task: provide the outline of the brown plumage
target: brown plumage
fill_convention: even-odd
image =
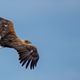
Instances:
[[[36,47],[32,45],[30,41],[26,40],[21,40],[16,34],[14,29],[14,25],[13,25],[12,21],[2,18],[0,18],[0,45],[4,47],[12,48],[16,49],[19,55],[19,59],[21,64],[22,64],[22,67],[25,63],[27,69],[28,66],[30,66],[30,69],[34,69],[35,65],[36,66],[39,59],[39,55]]]

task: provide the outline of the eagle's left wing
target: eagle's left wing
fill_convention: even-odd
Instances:
[[[33,68],[37,66],[37,63],[39,59],[39,55],[37,50],[34,46],[26,45],[25,44],[26,48],[23,47],[23,50],[22,48],[18,50],[20,63],[21,63],[23,67],[24,64],[26,64],[26,69],[30,64],[30,69],[35,69]]]

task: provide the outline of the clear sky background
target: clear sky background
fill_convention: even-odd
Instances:
[[[33,44],[37,46],[39,52],[40,58],[38,65],[34,70],[30,70],[29,67],[26,71],[25,67],[21,67],[18,60],[18,56],[17,52],[13,49],[5,48],[0,49],[0,80],[80,80],[80,0],[0,0],[0,16],[11,20],[14,22],[15,30],[18,36],[22,38],[23,39],[27,39],[31,41],[32,41]]]

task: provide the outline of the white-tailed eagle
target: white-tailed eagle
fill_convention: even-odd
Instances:
[[[30,41],[26,40],[22,40],[17,36],[15,31],[14,28],[13,22],[4,18],[1,18],[0,16],[0,46],[4,47],[13,48],[16,50],[17,50],[18,54],[19,54],[19,58],[20,62],[22,65],[22,67],[25,63],[26,69],[29,65],[30,67],[30,69],[34,69],[34,66],[35,68],[39,59],[39,55],[36,47],[32,45]]]

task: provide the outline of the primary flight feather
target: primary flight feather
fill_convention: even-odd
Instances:
[[[30,69],[34,69],[34,66],[35,68],[39,59],[39,55],[36,47],[32,45],[30,41],[26,40],[21,40],[16,34],[15,29],[14,31],[14,26],[12,22],[12,21],[5,19],[0,17],[0,46],[4,47],[13,48],[16,50],[17,50],[18,54],[19,54],[19,58],[20,62],[22,65],[23,67],[25,64],[26,68],[29,66],[30,66]]]

